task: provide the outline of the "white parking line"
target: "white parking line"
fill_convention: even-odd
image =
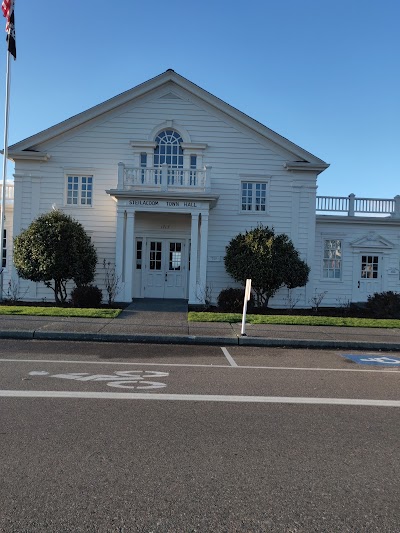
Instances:
[[[63,398],[86,399],[107,399],[144,400],[177,401],[214,402],[237,403],[263,403],[286,404],[306,404],[340,406],[361,406],[384,407],[400,407],[400,401],[392,400],[329,398],[295,397],[252,396],[218,395],[178,394],[130,393],[96,392],[56,391],[33,391],[11,390],[0,390],[0,397],[33,398]]]
[[[221,349],[228,361],[231,367],[236,367],[238,366],[232,357],[229,353],[226,347],[221,347]]]

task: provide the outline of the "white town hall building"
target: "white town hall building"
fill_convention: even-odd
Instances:
[[[104,291],[103,259],[115,266],[122,283],[116,300],[129,302],[134,298],[186,298],[190,304],[201,304],[206,297],[215,302],[221,289],[236,285],[226,272],[223,261],[227,244],[237,234],[261,224],[287,234],[311,269],[308,286],[294,290],[298,307],[310,307],[313,298],[323,295],[323,305],[335,306],[351,301],[365,301],[370,293],[399,289],[400,230],[400,199],[371,199],[350,197],[317,197],[317,178],[328,166],[325,162],[172,71],[168,70],[157,77],[65,121],[9,147],[8,157],[15,162],[14,184],[7,186],[6,237],[3,241],[4,289],[11,278],[15,280],[12,264],[12,239],[40,215],[56,207],[83,224],[97,250],[98,266],[95,282]],[[54,294],[42,284],[18,280],[24,300],[52,300]],[[271,307],[287,307],[289,291],[283,287],[270,302]]]

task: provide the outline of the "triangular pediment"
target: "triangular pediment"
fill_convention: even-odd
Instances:
[[[51,127],[9,147],[9,157],[17,156],[22,151],[43,150],[47,143],[59,136],[64,135],[94,121],[119,110],[144,99],[160,90],[166,92],[157,98],[166,100],[173,99],[193,99],[199,104],[211,109],[251,131],[259,138],[266,140],[287,153],[288,160],[296,163],[300,162],[304,167],[299,170],[308,170],[320,172],[326,169],[329,165],[323,161],[297,145],[228,104],[177,73],[170,69],[165,72],[121,94]]]
[[[166,100],[181,100],[181,98],[179,96],[172,92],[170,92],[160,97],[159,99]]]
[[[395,246],[392,242],[373,231],[372,231],[362,237],[355,240],[350,243],[353,248],[364,249],[370,249],[374,250],[391,249]]]

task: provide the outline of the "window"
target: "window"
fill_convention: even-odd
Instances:
[[[266,212],[266,206],[267,183],[263,182],[242,182],[241,187],[241,211],[248,212]]]
[[[181,147],[183,140],[179,134],[172,130],[164,130],[156,137],[155,141],[157,145],[154,152],[154,166],[157,167],[167,162],[168,168],[183,168],[183,151]]]
[[[93,176],[71,175],[67,175],[67,193],[66,204],[73,206],[92,206],[93,188]]]
[[[164,164],[168,164],[168,185],[183,184],[183,171],[179,169],[183,169],[183,150],[181,146],[183,140],[179,134],[173,130],[168,129],[159,133],[155,140],[157,145],[154,151],[154,167],[160,167]],[[160,170],[156,170],[155,175],[156,183],[162,183],[162,175]]]
[[[182,252],[181,245],[182,247],[181,243],[175,242],[171,242],[170,244],[169,259],[169,269],[170,271],[177,270],[181,270]]]
[[[6,268],[7,264],[7,230],[5,229],[3,230],[2,249],[2,268]]]
[[[151,241],[150,246],[150,270],[161,270],[162,268],[162,242],[158,241]]]
[[[365,256],[363,255],[361,259],[361,278],[376,279],[378,278],[378,270],[379,256]]]
[[[331,239],[324,241],[323,268],[323,277],[330,279],[340,279],[342,270],[342,245],[341,240]]]
[[[142,267],[142,247],[143,241],[141,240],[137,240],[136,245],[136,267],[137,269],[141,269]]]

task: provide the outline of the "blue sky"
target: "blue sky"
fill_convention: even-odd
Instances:
[[[332,165],[319,178],[318,194],[345,196],[352,192],[358,196],[390,198],[400,193],[398,159],[400,148],[400,2],[396,0],[338,0],[331,2],[320,0],[252,0],[244,2],[220,0],[196,2],[120,0],[114,4],[108,0],[85,0],[78,3],[43,0],[39,3],[28,0],[16,0],[15,16],[18,60],[12,64],[12,78],[9,144],[17,142],[151,78],[170,68]],[[4,102],[6,44],[0,57],[0,72],[4,73],[0,88],[0,102]]]

